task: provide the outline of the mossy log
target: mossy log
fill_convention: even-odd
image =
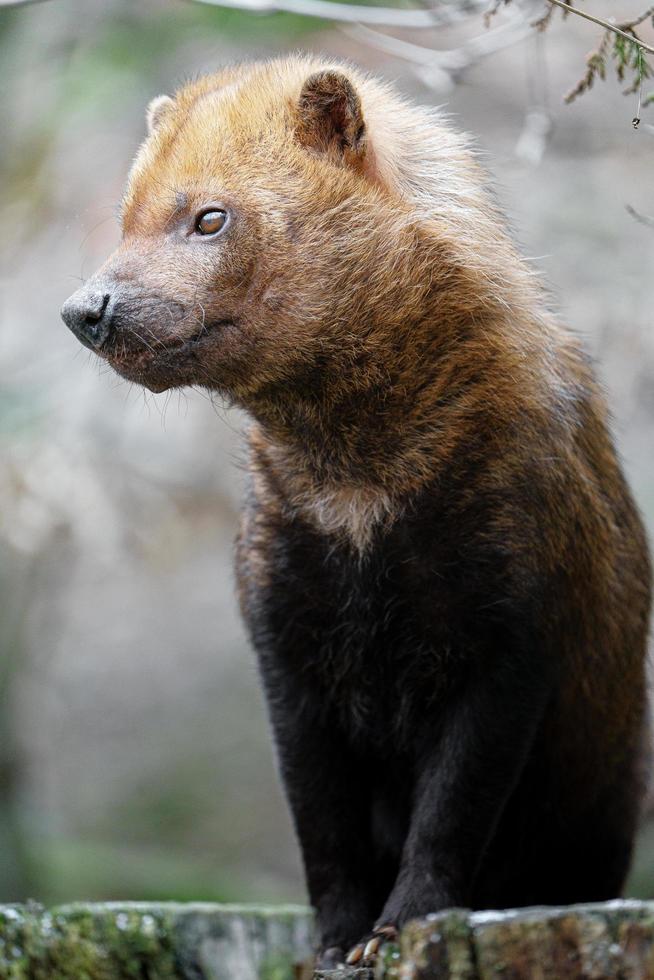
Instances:
[[[0,906],[0,980],[263,980],[311,980],[313,929],[309,910],[291,906],[264,908],[196,903],[109,903],[70,905],[48,910],[36,904]],[[608,904],[481,913],[455,909],[409,924],[402,932],[399,947],[387,946],[374,970],[342,970],[315,974],[316,980],[525,980],[654,980],[654,903],[615,901]]]
[[[290,905],[265,908],[194,903],[185,904],[167,903],[133,903],[74,904],[47,910],[35,904],[20,906],[0,906],[0,980],[304,980],[311,977],[313,935],[311,911]]]

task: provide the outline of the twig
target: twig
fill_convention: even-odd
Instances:
[[[622,30],[632,30],[650,17],[654,18],[654,6],[651,6],[641,14],[631,21],[627,22],[623,22],[618,25]]]
[[[650,228],[654,228],[654,218],[647,215],[643,215],[630,205],[626,205],[627,212],[638,222]]]
[[[548,2],[556,5],[570,13],[575,14],[594,23],[615,34],[621,36],[649,53],[654,54],[654,48],[636,37],[630,29],[636,26],[648,17],[653,11],[652,9],[648,10],[643,16],[629,23],[619,26],[590,14],[586,11],[570,5],[562,0],[548,0]],[[622,27],[628,28],[624,31]]]

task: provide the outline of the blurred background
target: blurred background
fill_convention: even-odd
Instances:
[[[394,80],[403,92],[424,103],[445,103],[459,126],[475,134],[519,242],[549,284],[555,302],[595,356],[612,405],[615,433],[628,475],[651,532],[654,527],[654,230],[646,216],[654,213],[654,106],[634,131],[635,100],[611,77],[568,107],[561,98],[584,72],[584,56],[598,41],[599,29],[578,18],[555,18],[547,33],[536,36],[502,11],[493,27],[507,26],[498,51],[483,58],[485,30],[479,10],[448,27],[375,33],[291,13],[255,14],[176,0],[55,0],[0,10],[0,237],[2,241],[0,371],[0,901],[135,898],[246,900],[304,900],[298,855],[277,779],[254,662],[238,618],[231,562],[241,481],[239,416],[197,392],[155,396],[129,386],[87,354],[58,318],[61,302],[101,263],[119,239],[116,211],[129,164],[144,133],[145,107],[151,98],[193,76],[235,60],[305,49],[351,59]],[[629,893],[654,897],[654,830],[645,822]],[[639,12],[637,1],[593,0],[592,11],[622,19]],[[414,50],[416,42],[446,53],[424,56]]]

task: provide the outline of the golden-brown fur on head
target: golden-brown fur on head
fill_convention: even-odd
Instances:
[[[134,162],[123,204],[124,242],[98,275],[131,290],[119,343],[104,353],[121,373],[156,390],[191,383],[223,391],[250,411],[259,424],[258,451],[278,473],[286,507],[297,508],[325,530],[345,529],[363,547],[373,525],[390,520],[454,450],[482,405],[497,404],[500,415],[520,412],[528,389],[531,409],[566,388],[551,350],[568,343],[544,314],[539,289],[514,251],[484,186],[485,179],[461,137],[452,131],[437,111],[408,104],[387,86],[351,67],[316,58],[298,56],[229,68],[186,85],[174,97],[155,100],[149,112],[150,134]],[[229,213],[225,233],[210,243],[194,234],[196,215],[212,205]]]

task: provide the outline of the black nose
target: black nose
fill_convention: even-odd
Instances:
[[[64,304],[61,310],[61,315],[65,323],[83,344],[90,349],[97,350],[105,343],[111,333],[112,321],[112,308],[111,295],[83,287],[71,296]]]

